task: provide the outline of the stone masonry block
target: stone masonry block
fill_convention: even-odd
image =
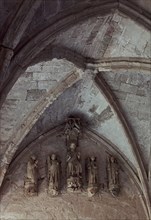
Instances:
[[[49,72],[50,73],[42,72],[34,72],[33,75],[33,80],[39,80],[37,81],[44,80],[50,80],[51,78],[51,73]]]
[[[124,83],[126,83],[128,79],[129,75],[128,77],[128,74],[121,74],[120,77],[120,81]]]
[[[124,83],[121,83],[120,88],[121,91],[129,93],[136,94],[137,90],[137,86],[132,85]]]
[[[41,65],[39,64],[35,64],[35,65],[28,67],[26,71],[29,72],[41,72]]]
[[[127,102],[131,102],[135,104],[136,103],[141,104],[145,105],[144,104],[148,103],[148,98],[147,97],[143,97],[132,94],[127,94],[126,102],[127,100]]]
[[[38,81],[38,89],[42,90],[40,89],[46,89],[47,91],[51,88],[54,87],[57,81],[55,80],[42,80]]]
[[[116,73],[114,72],[105,72],[103,73],[102,74],[105,79],[106,79],[111,81],[115,79],[116,75]]]
[[[150,114],[149,113],[139,112],[138,115],[138,119],[140,120],[149,121],[150,119]]]
[[[146,96],[146,90],[144,89],[138,89],[136,93],[136,95],[141,96]]]
[[[26,78],[32,78],[33,76],[33,72],[25,72],[24,75]]]
[[[38,90],[40,89],[30,89],[32,90],[27,90],[27,94],[26,99],[28,101],[36,101],[41,98],[41,97],[46,91],[46,89]]]
[[[125,100],[127,96],[127,93],[119,91],[115,91],[114,93],[118,99],[123,100]]]
[[[118,90],[119,90],[121,84],[120,81],[112,81],[108,80],[107,82],[113,91]]]

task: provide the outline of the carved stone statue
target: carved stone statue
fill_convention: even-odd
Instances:
[[[32,196],[33,195],[37,195],[38,189],[38,183],[37,185],[38,181],[38,161],[34,155],[32,156],[31,156],[27,164],[27,171],[25,181],[25,186],[24,184],[25,189],[25,193],[28,195]]]
[[[119,168],[116,158],[115,158],[112,156],[108,156],[108,163],[107,167],[108,175],[108,186],[109,190],[114,197],[118,196],[118,195],[120,191],[119,176]]]
[[[76,152],[76,147],[75,143],[71,143],[69,147],[70,150],[69,151],[67,157],[67,186],[68,190],[74,191],[77,190],[81,189],[82,185],[82,168],[80,159],[80,153],[78,152]]]
[[[87,168],[88,182],[88,196],[91,197],[95,195],[98,190],[98,170],[96,158],[95,156],[92,156],[88,158]]]
[[[71,143],[76,143],[74,144],[78,145],[78,139],[80,131],[80,119],[78,118],[68,118],[68,120],[66,124],[65,131],[66,139],[66,143],[67,147],[69,147]]]
[[[53,155],[49,156],[47,161],[48,167],[48,193],[52,196],[57,196],[59,194],[60,180],[60,163],[58,162],[56,154],[51,154]]]
[[[67,157],[67,189],[71,191],[73,191],[78,190],[82,188],[82,170],[80,153],[76,151],[76,147],[78,146],[78,142],[80,131],[80,120],[79,118],[75,118],[72,117],[68,118],[65,129],[66,140],[67,150],[68,150]]]

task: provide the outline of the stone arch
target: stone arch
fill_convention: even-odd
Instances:
[[[91,140],[97,143],[97,148],[98,146],[100,151],[102,147],[105,148],[105,152],[107,152],[115,156],[119,161],[124,170],[123,172],[130,178],[135,185],[137,189],[137,192],[139,196],[140,201],[144,204],[146,216],[148,216],[148,212],[147,212],[145,199],[141,192],[142,192],[141,187],[139,180],[139,178],[135,172],[133,168],[133,166],[123,154],[118,150],[116,146],[104,137],[102,135],[94,133],[94,132],[84,127],[83,132],[90,140]],[[25,155],[29,155],[36,150],[36,145],[37,147],[40,142],[40,144],[47,140],[49,137],[54,136],[59,134],[63,134],[64,126],[64,124],[63,124],[41,135],[35,140],[30,143],[26,148],[22,149],[22,151],[18,152],[11,163],[6,175],[4,182],[6,181],[6,186],[5,184],[1,187],[1,192],[5,191],[8,186],[7,181],[9,181],[9,176],[11,176],[15,171],[18,167],[17,164],[24,160]]]
[[[56,100],[61,93],[62,95],[63,91],[64,91],[71,86],[81,78],[81,73],[77,71],[78,72],[74,72],[67,75],[65,79],[64,79],[57,84],[54,89],[52,89],[46,93],[44,97],[42,97],[33,110],[27,117],[19,128],[18,127],[17,135],[15,130],[13,137],[14,138],[11,138],[8,144],[8,147],[6,151],[2,160],[2,163],[1,168],[2,166],[1,173],[1,185],[8,167],[16,150],[17,149],[19,144],[26,135],[34,125],[35,121],[37,121],[40,116],[48,106]]]
[[[125,118],[121,112],[121,114],[120,118],[117,112],[117,108],[118,110],[119,108],[118,104],[115,111],[118,116],[120,121],[121,121],[121,117],[123,118],[122,121],[123,127],[127,126],[126,127],[125,131],[126,137],[128,134],[128,141],[129,139],[133,147],[132,146],[132,150],[136,151],[134,154],[134,156],[139,165],[137,166],[138,170],[139,176],[141,180],[142,184],[142,189],[144,193],[144,195],[147,201],[147,206],[149,207],[148,189],[146,180],[146,176],[142,162],[138,152],[137,151],[136,143],[134,138],[129,137],[129,135],[131,131],[128,126],[126,121]],[[19,128],[18,133],[19,135],[21,139],[20,138],[19,142],[13,141],[13,137],[8,144],[8,148],[4,157],[2,167],[3,165],[2,172],[2,179],[4,177],[8,167],[12,159],[15,152],[16,152],[17,148],[18,145],[25,136],[27,133],[28,132],[23,129],[27,127],[29,131],[35,122],[35,118],[36,118],[36,122],[41,114],[35,112],[35,110],[33,110],[33,114],[35,115],[33,119],[30,127],[27,126],[29,125],[28,123],[26,127],[23,122],[22,126]],[[43,104],[39,106],[42,106],[42,113],[46,107],[48,103]],[[114,100],[113,100],[109,98],[109,103],[111,103],[111,106],[114,102]],[[48,96],[48,100],[46,97],[46,102],[49,101],[51,101],[49,97]],[[31,115],[27,121],[28,122],[31,120],[32,114]],[[102,91],[105,91],[106,91],[106,87],[103,82],[102,82],[105,87],[105,90],[103,88]],[[14,136],[16,140],[17,137],[16,132]],[[109,93],[110,95],[108,96],[112,96],[111,91]],[[139,60],[138,58],[138,62],[142,61],[143,60]],[[91,72],[91,70],[88,70],[88,72]],[[119,66],[120,69],[121,65],[121,63]],[[68,85],[65,82],[66,86]],[[99,61],[95,61],[96,63]],[[22,133],[21,136],[20,135],[20,133]],[[59,93],[57,94],[60,94],[60,91]],[[133,58],[132,61],[133,63]],[[38,108],[37,110],[39,111]],[[8,160],[9,162],[6,161]],[[80,79],[79,77],[78,79]],[[37,117],[36,115],[37,113]],[[133,148],[134,146],[134,150]],[[144,59],[143,61],[144,62]],[[148,66],[148,63],[147,64]],[[94,68],[95,70],[95,67]],[[73,74],[74,76],[74,73]],[[77,81],[77,78],[76,79]],[[68,82],[68,79],[67,80]],[[62,90],[61,92],[62,93]],[[26,122],[25,123],[26,125]]]
[[[74,64],[79,68],[86,69],[86,68],[94,70],[98,69],[100,71],[107,71],[119,69],[133,69],[146,71],[150,71],[151,60],[149,58],[135,57],[103,57],[100,59],[95,59],[92,57],[86,57],[76,51],[75,52],[72,48],[68,48],[62,45],[56,45],[56,44],[51,46],[51,53],[48,54],[44,52],[41,52],[35,59],[31,61],[30,66],[35,64],[39,62],[50,60],[54,58],[61,59],[65,59]]]
[[[125,131],[125,133],[128,137],[128,138],[131,143],[132,150],[137,160],[138,166],[137,164],[138,173],[140,180],[142,184],[142,190],[146,199],[146,203],[148,207],[148,212],[150,216],[150,205],[149,190],[149,186],[148,184],[146,172],[144,166],[139,150],[138,145],[136,141],[135,137],[132,130],[129,125],[120,106],[120,105],[116,99],[115,100],[114,94],[113,94],[108,86],[101,76],[96,75],[95,81],[104,93],[106,98],[108,99],[110,103],[113,107],[121,122]]]
[[[65,57],[77,65],[78,63],[81,68],[87,71],[87,76],[93,75],[92,76],[93,79],[96,73],[102,71],[116,70],[125,68],[135,70],[143,70],[144,72],[150,70],[150,60],[146,58],[124,57],[115,57],[110,58],[107,57],[99,60],[95,59],[91,59],[91,57],[83,56],[77,53],[73,50],[69,50],[66,48],[60,47],[57,45],[59,49],[63,48],[63,50],[60,54],[61,58]],[[44,49],[46,45],[52,43],[53,50],[55,50],[54,42],[53,37],[58,35],[58,33],[53,32],[54,36],[49,36],[44,39],[44,42],[42,42],[42,34],[40,40],[34,43],[35,37],[32,42],[35,47],[33,51],[28,48],[26,48],[27,44],[26,44],[24,49],[20,47],[18,51],[18,47],[15,52],[15,55],[10,66],[9,73],[15,76],[14,78],[9,77],[8,82],[9,83],[4,86],[3,101],[7,95],[7,93],[14,83],[15,83],[16,79],[20,77],[21,73],[23,73],[27,66],[31,64],[28,58],[28,56],[23,65],[20,61],[24,61],[24,55],[20,58],[20,52],[28,52],[27,56],[33,55],[33,62],[36,62],[36,53],[38,57],[40,55],[40,51]],[[147,182],[147,176],[141,160],[142,158],[139,152],[137,152],[137,146],[135,138],[131,133],[132,129],[127,122],[126,118],[121,111],[120,116],[117,112],[122,109],[119,104],[114,105],[114,98],[112,95],[112,91],[107,91],[104,89],[106,97],[108,101],[115,111],[114,111],[118,116],[118,120],[127,128],[124,128],[126,132],[125,133],[128,138],[133,146],[132,151],[134,150],[133,155],[137,158],[138,166],[136,166],[137,171],[142,184],[141,187],[145,196],[145,203],[150,213],[150,207],[149,196],[147,190],[149,184]],[[115,2],[111,1],[96,5],[97,1],[96,0],[94,5],[90,7],[88,6],[86,10],[93,13],[97,11],[97,9],[92,11],[90,10],[94,7],[95,9],[99,5],[98,12],[99,14],[99,8],[104,4],[106,5],[105,8],[107,14],[113,5],[115,10],[118,8],[125,14],[129,14],[129,17],[133,17],[134,20],[137,19],[138,23],[142,24],[149,29],[149,22],[148,15],[144,11],[140,11],[133,7],[128,3],[122,4],[120,0]],[[14,154],[13,149],[15,143],[10,141],[10,148],[7,150],[11,152],[10,159],[8,155],[8,160],[10,163]],[[19,128],[18,133],[22,132],[23,138],[27,131],[28,132],[25,128],[24,122]],[[9,165],[10,164],[3,160],[4,163],[5,164],[2,170],[2,177],[6,171]],[[37,46],[39,42],[42,43],[42,47],[40,48],[34,53],[34,51]],[[60,90],[54,99],[60,95],[64,90]],[[78,20],[76,16],[75,19],[71,25],[74,24]],[[43,110],[47,106],[46,101],[43,106],[42,102]],[[45,97],[48,102],[50,101],[50,95],[49,97]],[[40,115],[38,113],[35,119],[38,120]],[[64,26],[65,30],[67,28],[66,25],[70,24],[67,22]],[[29,129],[31,129],[33,123],[29,124]],[[68,83],[63,84],[67,89]],[[76,10],[74,12],[74,16],[78,14]],[[58,24],[58,31],[62,31]],[[32,122],[35,124],[33,114]],[[82,11],[83,5],[79,7]],[[66,56],[62,53],[67,52]],[[106,87],[103,83],[102,88]],[[56,56],[53,53],[52,57]],[[134,11],[136,12],[134,17]],[[140,13],[142,15],[139,17]],[[12,50],[11,55],[12,57]],[[112,13],[112,11],[109,12]],[[9,49],[10,48],[4,48]]]
[[[29,60],[34,59],[34,57],[42,51],[45,47],[53,42],[53,38],[61,31],[69,27],[74,24],[78,20],[79,21],[87,18],[87,16],[92,16],[98,14],[106,14],[110,13],[114,10],[118,9],[118,10],[132,18],[133,19],[137,17],[136,22],[143,24],[144,26],[148,28],[150,27],[149,23],[150,23],[149,17],[147,13],[140,14],[139,10],[131,3],[126,2],[126,6],[123,2],[114,1],[110,2],[105,2],[98,4],[96,0],[96,2],[93,6],[90,7],[85,9],[81,14],[81,11],[77,13],[77,9],[75,9],[75,13],[76,15],[75,17],[63,15],[63,19],[53,26],[47,28],[43,31],[41,32],[22,48],[18,53],[14,55],[8,69],[7,73],[11,74],[10,75],[6,80],[2,88],[3,92],[2,101],[1,100],[2,103],[10,89],[20,75],[29,65]],[[9,85],[9,84],[11,80],[12,85]],[[37,46],[38,44],[38,48],[37,50]]]

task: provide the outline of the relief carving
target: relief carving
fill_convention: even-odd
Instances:
[[[38,191],[38,161],[34,155],[32,156],[31,156],[27,164],[27,169],[25,181],[24,186],[25,190],[25,194],[32,196],[33,195],[37,195]]]
[[[100,185],[99,180],[99,174],[101,171],[98,167],[98,162],[97,164],[98,157],[94,156],[93,154],[87,158],[85,165],[85,172],[83,172],[81,158],[81,154],[78,149],[79,145],[79,136],[81,131],[80,128],[80,122],[79,118],[69,118],[66,125],[65,130],[66,139],[67,155],[65,161],[65,169],[66,175],[67,191],[71,192],[78,191],[82,192],[83,184],[83,173],[85,173],[87,182],[87,191],[88,197],[93,197],[99,190]],[[47,157],[47,170],[48,190],[48,194],[53,197],[57,196],[59,194],[61,186],[61,169],[60,162],[56,154],[53,153]],[[30,158],[27,164],[27,169],[25,181],[24,185],[25,193],[28,195],[37,195],[38,191],[38,161],[34,155],[30,157]],[[112,155],[108,155],[106,167],[107,165],[108,189],[114,198],[118,195],[120,191],[119,174],[119,166],[116,158]],[[104,189],[104,183],[102,183],[102,189]]]
[[[108,187],[110,192],[114,197],[118,196],[118,195],[120,191],[119,176],[119,166],[117,160],[117,159],[112,156],[108,156],[107,161],[107,165],[108,181]]]
[[[50,194],[52,196],[57,196],[59,194],[60,180],[60,164],[58,160],[57,161],[57,157],[56,154],[52,154],[50,157],[49,155],[47,160],[48,170],[48,194]]]

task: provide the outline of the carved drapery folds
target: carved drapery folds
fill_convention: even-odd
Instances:
[[[58,196],[61,191],[62,182],[66,182],[66,188],[68,192],[87,192],[88,197],[92,197],[96,194],[101,190],[107,190],[103,187],[104,188],[100,189],[100,185],[107,186],[109,191],[113,197],[117,197],[120,191],[119,172],[119,166],[116,158],[112,155],[107,155],[106,165],[107,177],[107,183],[100,183],[99,177],[101,177],[101,169],[98,164],[99,159],[97,154],[97,157],[94,152],[84,152],[90,156],[88,157],[82,153],[84,153],[79,145],[79,136],[81,133],[81,126],[79,118],[68,118],[65,128],[66,147],[67,149],[66,158],[62,158],[60,154],[61,162],[57,154],[51,153],[47,158],[47,187],[48,195],[53,197]],[[38,191],[38,160],[34,155],[30,157],[30,158],[27,164],[27,170],[25,180],[24,188],[27,195],[37,195]],[[62,172],[61,170],[61,164],[64,164],[66,166],[62,166],[65,170]],[[61,175],[64,173],[64,176]]]
[[[81,157],[79,152],[76,152],[76,147],[75,143],[71,143],[69,149],[67,156],[67,189],[73,191],[78,190],[82,188],[82,170],[81,161]]]
[[[67,186],[67,190],[71,191],[80,190],[82,189],[82,174],[81,157],[80,152],[77,151],[78,142],[80,130],[80,122],[79,118],[69,118],[66,124],[65,130],[67,149]]]
[[[107,166],[108,182],[108,188],[110,192],[114,197],[118,196],[118,195],[120,191],[119,176],[119,166],[116,158],[111,155],[109,155],[107,159]]]
[[[29,160],[27,164],[27,170],[25,180],[24,186],[25,190],[25,194],[32,196],[33,195],[37,195],[38,189],[38,161],[34,155],[32,155]]]
[[[53,155],[48,156],[47,162],[48,168],[48,194],[50,194],[52,196],[57,196],[59,194],[60,184],[60,164],[57,158],[56,154],[51,154]]]
[[[90,156],[87,161],[86,167],[87,173],[87,177],[88,187],[87,192],[88,190],[88,197],[92,197],[93,196],[97,193],[98,189],[98,173],[97,160],[95,156]]]

